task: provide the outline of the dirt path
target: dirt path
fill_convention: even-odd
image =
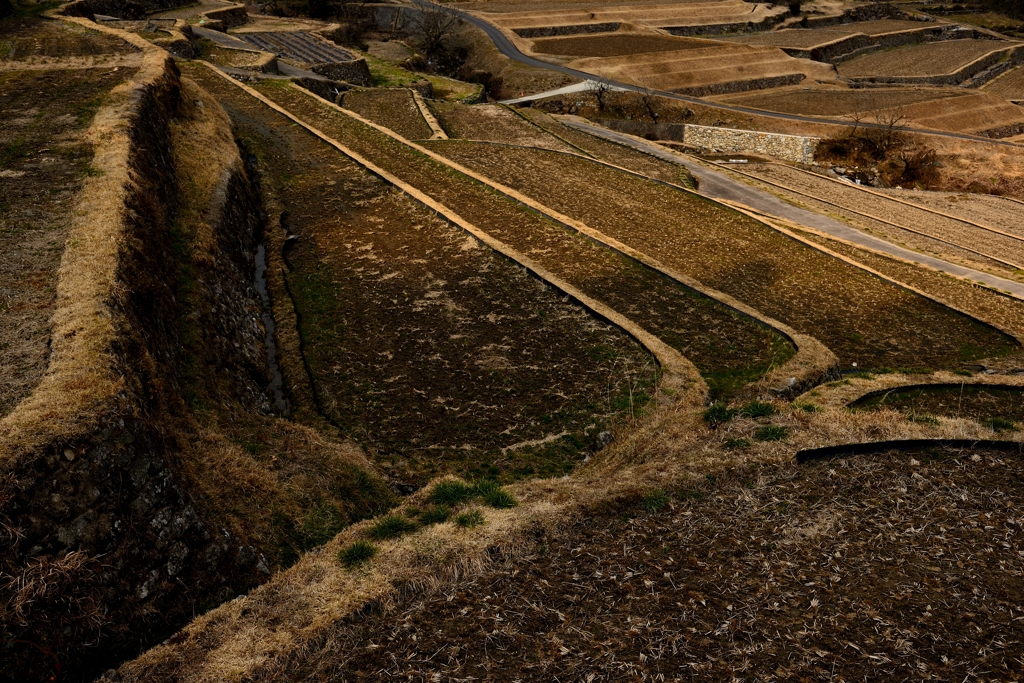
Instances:
[[[578,121],[564,120],[566,125],[649,153],[685,166],[700,180],[700,193],[712,198],[739,203],[769,215],[777,216],[862,246],[907,260],[922,263],[938,270],[979,282],[1024,299],[1024,284],[979,271],[894,245],[887,241],[864,233],[841,222],[792,205],[768,193],[731,178],[724,173],[710,169],[683,155],[671,152],[662,147],[634,137]]]

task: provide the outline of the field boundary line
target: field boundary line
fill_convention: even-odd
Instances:
[[[780,233],[785,235],[822,253],[847,263],[891,284],[967,317],[979,323],[1011,337],[1024,348],[1024,335],[1005,329],[999,325],[983,319],[937,297],[891,277],[853,259],[803,237],[781,224],[793,224],[792,221],[765,213],[739,203],[729,203],[732,208],[755,219]],[[878,252],[801,225],[798,230],[806,230],[830,239],[883,256],[898,258],[886,253]],[[984,287],[986,286],[964,278],[965,281]],[[920,266],[919,263],[905,262],[911,265]],[[1005,296],[1009,295],[993,290],[997,294]],[[953,275],[944,271],[936,270],[936,272]]]
[[[705,395],[707,386],[696,367],[679,352],[622,314],[603,303],[587,295],[531,259],[472,224],[447,207],[356,153],[256,91],[206,62],[200,62],[220,76],[267,106],[293,121],[391,185],[399,189],[423,205],[461,228],[497,252],[525,268],[536,276],[575,300],[598,316],[624,330],[654,355],[662,369],[663,377],[662,384],[673,384],[673,389],[694,390]],[[308,92],[297,86],[293,86],[302,92]]]
[[[854,189],[904,205],[915,208],[981,229],[995,233],[1024,243],[1024,236],[1016,235],[994,228],[980,224],[964,218],[955,216],[899,198],[887,195],[870,188],[855,184],[847,183],[834,178],[795,166],[789,166],[780,162],[768,162],[768,165],[779,166],[821,179],[841,185],[848,188]]]
[[[823,375],[839,362],[835,354],[816,338],[802,333],[727,294],[708,287],[696,280],[663,264],[654,258],[542,204],[506,186],[462,166],[430,150],[403,138],[385,127],[367,120],[355,113],[326,101],[293,83],[292,87],[315,100],[367,125],[461,174],[465,175],[584,236],[633,260],[684,286],[782,334],[797,348],[796,353],[788,362],[771,373],[773,383],[784,383],[788,378],[797,377],[795,386],[812,379],[812,375]]]
[[[1001,264],[1018,271],[1024,271],[1024,266],[1019,265],[959,244],[893,222],[822,198],[818,196],[790,187],[774,181],[767,180],[752,174],[739,171],[734,168],[713,161],[703,160],[714,166],[752,179],[810,199],[834,206],[842,210],[936,241],[974,254]]]
[[[595,159],[595,157],[582,148],[572,143],[528,118],[520,112],[515,107],[502,103],[498,103],[498,105],[508,110],[516,116],[524,121],[529,125],[541,131],[546,134],[551,136],[567,145],[571,148],[577,150],[580,155],[591,159]]]
[[[429,140],[448,140],[449,138],[447,134],[427,106],[419,92],[415,89],[409,88],[413,98],[414,102],[427,125],[433,132]]]
[[[987,387],[1004,388],[1024,391],[1024,376],[1001,374],[980,374],[969,377],[956,375],[949,371],[936,371],[930,375],[924,376],[897,372],[889,374],[868,373],[874,375],[871,379],[854,377],[846,378],[848,384],[839,383],[817,387],[795,398],[796,402],[804,401],[813,402],[817,407],[843,409],[871,395],[902,391],[910,388],[941,386],[983,388]],[[812,390],[816,394],[810,397]]]

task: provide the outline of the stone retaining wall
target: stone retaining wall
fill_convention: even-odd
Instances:
[[[813,157],[819,138],[687,124],[665,124],[625,120],[597,120],[600,124],[608,128],[648,139],[663,140],[677,142],[698,150],[725,153],[749,153],[760,154],[783,160],[807,164]]]
[[[603,23],[587,24],[531,28],[519,28],[511,29],[519,36],[525,38],[535,38],[600,33],[617,31],[622,24],[619,22],[607,22]]]
[[[767,17],[759,22],[744,22],[720,24],[696,25],[665,27],[660,28],[675,36],[719,35],[733,33],[746,33],[770,30],[785,20],[788,15],[784,13]]]
[[[361,58],[346,62],[313,64],[310,68],[314,73],[336,81],[340,81],[362,86],[372,86],[372,78],[366,60]]]
[[[773,88],[797,84],[804,80],[806,76],[802,73],[794,73],[779,76],[739,81],[733,81],[708,85],[674,89],[672,92],[685,95],[700,97]]]
[[[244,5],[236,5],[220,9],[206,12],[200,15],[202,19],[201,23],[204,28],[225,32],[229,29],[246,24],[248,21],[248,15]]]

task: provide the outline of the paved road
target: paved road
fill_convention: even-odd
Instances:
[[[1024,284],[988,274],[903,248],[858,230],[844,223],[790,204],[771,194],[734,179],[725,174],[696,163],[691,159],[639,138],[567,117],[561,117],[562,123],[581,130],[640,150],[666,160],[684,165],[699,181],[700,193],[710,198],[735,202],[767,214],[790,220],[798,224],[819,230],[833,236],[871,249],[928,265],[938,270],[980,282],[1024,299]]]
[[[646,89],[637,85],[621,82],[562,66],[549,63],[522,53],[501,30],[483,19],[463,11],[433,3],[428,0],[411,0],[412,3],[428,8],[456,14],[464,20],[483,30],[492,41],[501,54],[515,61],[530,66],[566,74],[580,79],[598,81],[620,89],[637,92],[647,91],[668,98],[727,111],[805,123],[848,127],[849,123],[838,123],[834,120],[768,111],[739,106],[717,103],[666,91]],[[968,134],[904,127],[905,131],[963,140],[982,141],[998,145],[1017,148],[1021,146],[1017,143],[980,137]],[[886,129],[884,125],[861,122],[860,127]]]

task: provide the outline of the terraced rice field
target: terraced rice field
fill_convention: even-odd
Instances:
[[[0,66],[6,60],[16,61],[43,60],[50,58],[90,58],[101,63],[115,55],[133,54],[139,51],[120,39],[75,25],[54,21],[44,21],[37,18],[11,18],[4,20],[3,33],[0,37]]]
[[[921,102],[931,103],[939,99],[963,96],[963,90],[958,88],[882,88],[876,89],[824,90],[797,88],[791,89],[780,89],[763,92],[742,93],[713,97],[714,101],[786,113],[819,116],[846,116],[851,114],[906,106]]]
[[[50,319],[55,310],[57,275],[72,220],[71,208],[89,170],[94,150],[84,134],[108,91],[133,75],[135,69],[110,67],[44,71],[3,71],[0,67],[0,235],[5,246],[0,251],[0,417],[8,413],[39,383],[49,359]],[[109,43],[68,31],[69,42],[49,45],[46,38],[51,28],[48,24],[38,47],[39,52],[67,56],[69,52],[104,56]]]
[[[309,33],[298,31],[242,33],[236,35],[260,50],[286,57],[304,63],[332,63],[345,62],[354,59],[353,54]]]
[[[566,152],[576,151],[569,145],[527,121],[506,107],[499,105],[465,105],[460,103],[431,101],[429,105],[442,127],[450,138],[468,139],[502,143],[526,145]]]
[[[830,213],[837,211],[851,222],[881,233],[891,240],[942,256],[975,262],[982,267],[1012,271],[1015,265],[1024,266],[1024,227],[1016,226],[1006,235],[993,231],[1000,229],[992,225],[993,230],[986,230],[962,221],[938,215],[879,196],[853,186],[779,164],[752,164],[744,168],[744,172],[780,185],[767,187],[770,191],[779,192],[781,187],[794,189],[805,194],[788,193],[796,200]],[[917,193],[908,193],[908,201],[913,201]],[[924,234],[916,234],[900,227],[910,228]],[[985,255],[1005,261],[1000,263]],[[874,220],[859,213],[879,219]],[[949,242],[944,243],[930,237]]]
[[[754,45],[765,45],[806,49],[832,42],[854,34],[861,34],[872,36],[901,31],[922,30],[935,27],[936,23],[898,20],[876,20],[874,21],[860,22],[818,29],[804,29],[798,28],[726,37],[723,40]]]
[[[583,57],[606,57],[683,50],[709,46],[712,41],[650,34],[636,34],[614,33],[612,34],[586,35],[540,39],[533,41],[533,51],[544,54]]]
[[[1024,222],[1021,217],[1024,205],[996,196],[976,194],[927,191],[911,191],[888,189],[878,189],[876,191],[900,200],[992,227],[1024,237]]]
[[[959,385],[948,385],[909,387],[866,396],[852,403],[849,408],[864,410],[877,410],[889,409],[918,418],[933,417],[964,418],[984,422],[997,418],[1015,423],[1024,422],[1024,388],[1013,388],[965,384]]]
[[[937,271],[878,254],[823,236],[807,232],[804,237],[897,281],[908,285],[1008,332],[1024,340],[1024,301],[1005,295]],[[1008,357],[1008,361],[1021,358],[1017,355]]]
[[[511,263],[393,189],[281,115],[204,69],[189,70],[227,109],[244,144],[270,173],[264,182],[286,209],[285,228],[299,239],[286,250],[288,291],[297,309],[304,358],[314,384],[320,409],[349,436],[365,444],[381,465],[400,481],[417,483],[448,470],[468,476],[562,475],[590,450],[600,429],[616,429],[629,417],[640,412],[654,388],[656,368],[648,352],[619,330],[603,323]]]
[[[1024,102],[1024,67],[1017,67],[982,86],[982,90],[993,95],[1000,97],[1012,102]]]
[[[763,5],[752,6],[737,0],[669,2],[625,5],[594,2],[581,3],[571,8],[561,4],[549,6],[539,3],[510,3],[476,2],[460,6],[470,11],[489,14],[488,20],[511,29],[533,29],[553,27],[627,22],[652,27],[688,26],[759,22],[768,17],[784,13],[786,8]]]
[[[374,122],[384,126],[409,139],[429,139],[433,132],[424,119],[414,99],[411,91],[407,89],[374,89],[370,90],[348,92],[344,94],[343,106]]]
[[[976,132],[1009,130],[1011,134],[1024,130],[1024,108],[1010,103],[1001,97],[988,92],[974,91],[959,97],[949,98],[938,101],[917,103],[903,108],[902,112],[910,122],[917,126],[957,132]],[[1004,132],[997,137],[1005,137]]]
[[[955,368],[973,358],[1004,355],[1020,348],[1014,340],[937,304],[914,295],[787,238],[745,216],[721,208],[704,199],[596,165],[588,161],[551,152],[449,141],[428,143],[433,149],[480,173],[509,186],[636,249],[819,340],[838,354],[843,366]]]
[[[683,167],[644,153],[627,146],[617,144],[564,125],[547,113],[531,108],[518,109],[518,112],[540,127],[572,145],[575,151],[602,161],[657,179],[685,186],[691,180],[688,173]]]
[[[575,60],[570,63],[573,68],[626,82],[638,81],[653,89],[673,91],[685,91],[715,84],[740,82],[771,78],[799,78],[806,72],[818,73],[819,65],[790,57],[777,48],[708,41],[708,46],[668,52],[612,57],[594,57]],[[829,78],[828,74],[822,73],[823,78]]]
[[[585,514],[539,541],[535,552],[494,557],[482,570],[374,613],[337,623],[324,638],[331,646],[313,648],[284,670],[287,677],[315,680],[340,676],[431,680],[574,680],[609,681],[676,680],[969,680],[982,670],[987,680],[1015,680],[1024,626],[1017,609],[1024,598],[1020,508],[1024,501],[1024,467],[1019,455],[980,450],[937,450],[890,453],[827,462],[752,466],[708,472],[706,477]],[[388,656],[364,644],[383,643]]]
[[[261,91],[290,111],[459,214],[463,218],[532,259],[592,297],[612,307],[681,352],[699,368],[716,395],[728,396],[790,357],[795,350],[784,338],[740,315],[538,215],[413,150],[292,88],[269,82],[260,86]],[[489,148],[505,150],[510,148],[482,145]]]
[[[964,39],[920,44],[869,53],[844,62],[838,66],[840,75],[847,78],[862,77],[920,77],[950,74],[991,52],[1013,46],[1018,43],[977,39]]]

